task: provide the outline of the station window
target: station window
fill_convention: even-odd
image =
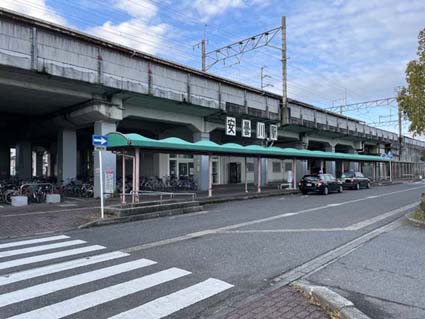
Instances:
[[[250,162],[252,163],[248,162],[247,165],[247,171],[250,172],[254,172],[254,163]]]
[[[272,172],[275,173],[280,173],[281,171],[281,163],[279,162],[273,162],[272,165]]]

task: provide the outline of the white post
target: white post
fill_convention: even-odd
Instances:
[[[248,189],[247,176],[248,171],[247,166],[247,157],[245,157],[245,192],[248,193]]]
[[[257,188],[257,192],[260,193],[261,193],[261,159],[259,156],[257,159],[257,175],[258,173],[257,180],[257,184],[258,182]]]
[[[212,197],[212,158],[211,153],[208,157],[208,197]]]
[[[139,192],[140,174],[140,151],[139,149],[135,149],[135,162],[136,162],[135,166],[136,170],[135,177],[136,181],[135,182],[135,199],[136,203],[139,203]]]
[[[136,203],[135,202],[135,198],[136,184],[136,158],[134,155],[132,158],[133,169],[132,174],[132,204]]]
[[[293,180],[293,186],[292,186],[295,191],[297,188],[297,174],[296,163],[296,159],[293,159],[292,167],[293,173],[293,178],[292,176]]]
[[[103,184],[103,176],[102,157],[102,152],[103,151],[99,150],[99,168],[100,174],[99,172],[100,178],[100,191],[101,209],[101,219],[104,219],[104,203]]]
[[[389,174],[390,182],[392,182],[392,163],[390,158],[389,165]]]
[[[122,154],[122,204],[125,204],[126,202],[126,190],[125,188],[126,184],[126,180],[125,171],[126,171],[125,167],[126,161],[125,154]]]

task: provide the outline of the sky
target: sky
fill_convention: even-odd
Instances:
[[[287,36],[287,58],[288,96],[323,108],[384,98],[394,97],[398,87],[405,85],[404,72],[407,63],[416,57],[418,32],[425,27],[425,0],[419,0],[251,0],[82,0],[0,0],[0,6],[66,26],[195,68],[201,68],[199,41],[206,37],[208,52],[280,26],[281,16],[286,16]],[[264,66],[266,90],[281,94],[281,51],[275,48],[264,47],[244,54],[238,64],[228,60],[226,64],[219,63],[210,68],[208,72],[256,87],[260,87],[260,69]],[[397,106],[393,104],[346,114],[369,123],[397,119]],[[398,131],[397,125],[393,123],[376,125],[392,131]],[[277,47],[281,47],[280,35],[271,43]],[[407,122],[403,130],[407,135]]]

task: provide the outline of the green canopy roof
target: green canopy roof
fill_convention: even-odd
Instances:
[[[379,156],[345,153],[329,152],[305,150],[292,148],[269,147],[254,145],[243,146],[235,143],[219,144],[209,141],[200,141],[192,143],[175,137],[171,137],[157,140],[148,138],[138,134],[123,134],[116,132],[108,133],[108,150],[114,150],[121,149],[138,148],[146,150],[170,153],[178,153],[205,154],[245,156],[252,157],[279,158],[298,158],[302,159],[313,158],[337,160],[337,159],[351,161],[371,161],[375,162],[382,161],[388,161],[388,159]]]

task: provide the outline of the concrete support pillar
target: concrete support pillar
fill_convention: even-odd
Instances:
[[[64,185],[68,183],[77,176],[77,136],[75,130],[67,129],[62,129],[58,131],[57,150],[57,172],[58,182],[63,181]]]
[[[44,152],[40,151],[37,151],[36,154],[36,176],[42,176],[44,175],[43,168],[43,160]]]
[[[95,151],[94,156],[94,197],[100,197],[100,175],[105,180],[105,172],[112,173],[113,175],[113,182],[112,189],[104,189],[104,193],[115,192],[116,188],[116,155],[111,152],[107,151],[102,151],[102,160],[103,172],[99,172],[99,151]],[[111,132],[115,132],[117,126],[116,122],[102,121],[96,121],[94,124],[94,135],[105,135]]]
[[[208,176],[209,164],[208,155],[194,155],[194,178],[199,190],[204,191],[208,190]],[[202,133],[198,132],[193,134],[193,138],[194,142],[196,142],[204,140],[209,141],[209,133]]]
[[[293,167],[293,178],[297,180],[295,181],[299,181],[303,175],[309,174],[312,172],[308,172],[308,161],[306,160],[297,160],[296,163],[296,167]]]
[[[21,141],[16,146],[16,175],[20,178],[28,181],[32,179],[32,147],[30,141]]]
[[[0,177],[9,177],[10,175],[10,149],[7,145],[5,146],[0,146]]]
[[[325,163],[326,173],[331,174],[335,176],[336,176],[336,161],[332,160],[326,160]],[[326,149],[326,151],[331,152],[335,152],[335,147],[336,146],[332,145],[330,147]]]

